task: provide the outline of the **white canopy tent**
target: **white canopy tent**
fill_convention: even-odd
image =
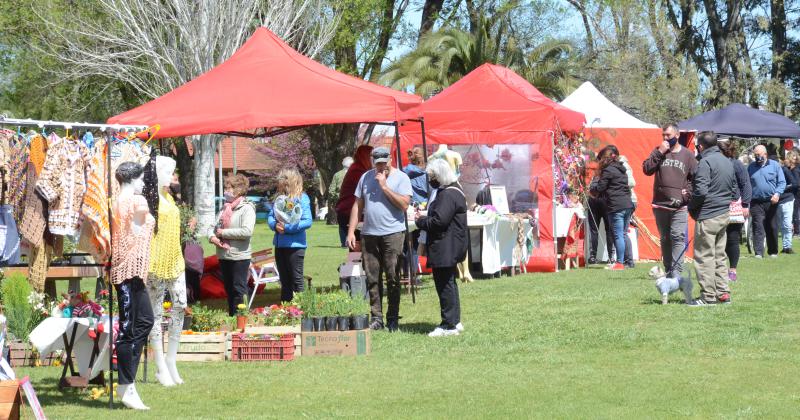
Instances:
[[[587,127],[604,128],[658,128],[658,126],[644,122],[629,114],[617,106],[605,97],[592,83],[587,81],[561,102],[562,105],[586,115]]]

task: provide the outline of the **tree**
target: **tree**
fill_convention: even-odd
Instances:
[[[414,89],[415,93],[426,98],[432,96],[447,87],[484,63],[492,63],[511,68],[527,79],[546,95],[560,99],[577,86],[577,81],[571,74],[572,60],[572,48],[569,42],[561,40],[552,40],[544,41],[526,53],[517,46],[514,38],[505,38],[503,24],[481,17],[476,34],[450,27],[441,29],[423,37],[416,49],[388,66],[381,81],[396,89]]]
[[[145,99],[152,99],[168,92],[204,73],[231,56],[257,26],[266,26],[286,41],[312,57],[320,53],[333,34],[336,22],[324,0],[288,0],[264,2],[255,0],[198,0],[194,1],[178,0],[148,1],[126,0],[97,0],[93,9],[65,13],[57,8],[70,7],[60,2],[42,0],[36,11],[44,25],[40,33],[42,52],[61,63],[52,72],[67,80],[78,80],[85,77],[101,76],[114,83],[124,83]],[[214,222],[214,154],[222,136],[192,136],[194,159],[190,168],[187,162],[184,142],[178,142],[182,176],[187,177],[189,172],[193,172],[194,200],[201,234],[207,234]]]
[[[326,57],[337,70],[375,83],[380,75],[382,66],[390,47],[390,41],[394,39],[410,0],[332,0],[333,10],[340,20]],[[312,152],[324,186],[328,186],[334,173],[340,169],[340,163],[345,156],[352,154],[358,143],[357,136],[358,124],[335,124],[308,128],[306,132],[313,146]],[[329,199],[326,192],[325,200]]]

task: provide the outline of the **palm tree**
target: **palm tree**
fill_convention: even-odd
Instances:
[[[565,41],[554,40],[544,42],[526,54],[517,47],[513,37],[504,37],[501,31],[493,35],[492,25],[482,17],[475,34],[455,28],[447,27],[425,35],[420,41],[417,48],[388,66],[381,78],[383,83],[393,88],[402,90],[413,89],[415,93],[425,98],[430,97],[441,91],[484,63],[491,63],[508,67],[518,72],[536,86],[546,95],[560,99],[577,86],[577,80],[571,76],[572,64],[572,45]]]
[[[574,75],[575,71],[576,61],[572,55],[574,46],[568,41],[555,39],[545,41],[534,48],[525,56],[525,66],[514,69],[546,96],[560,101],[577,88],[580,82]]]

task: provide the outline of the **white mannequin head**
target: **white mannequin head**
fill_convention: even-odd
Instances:
[[[169,187],[172,182],[174,173],[176,166],[176,161],[171,158],[163,156],[156,156],[156,169],[158,180],[158,185],[160,192],[165,187]]]

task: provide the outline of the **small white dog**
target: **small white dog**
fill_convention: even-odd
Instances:
[[[681,277],[675,278],[668,278],[663,270],[660,266],[653,266],[649,271],[649,275],[655,282],[656,287],[662,295],[662,304],[668,304],[668,295],[680,290],[684,293],[686,303],[692,302],[692,292],[693,286],[690,273],[688,278]]]

